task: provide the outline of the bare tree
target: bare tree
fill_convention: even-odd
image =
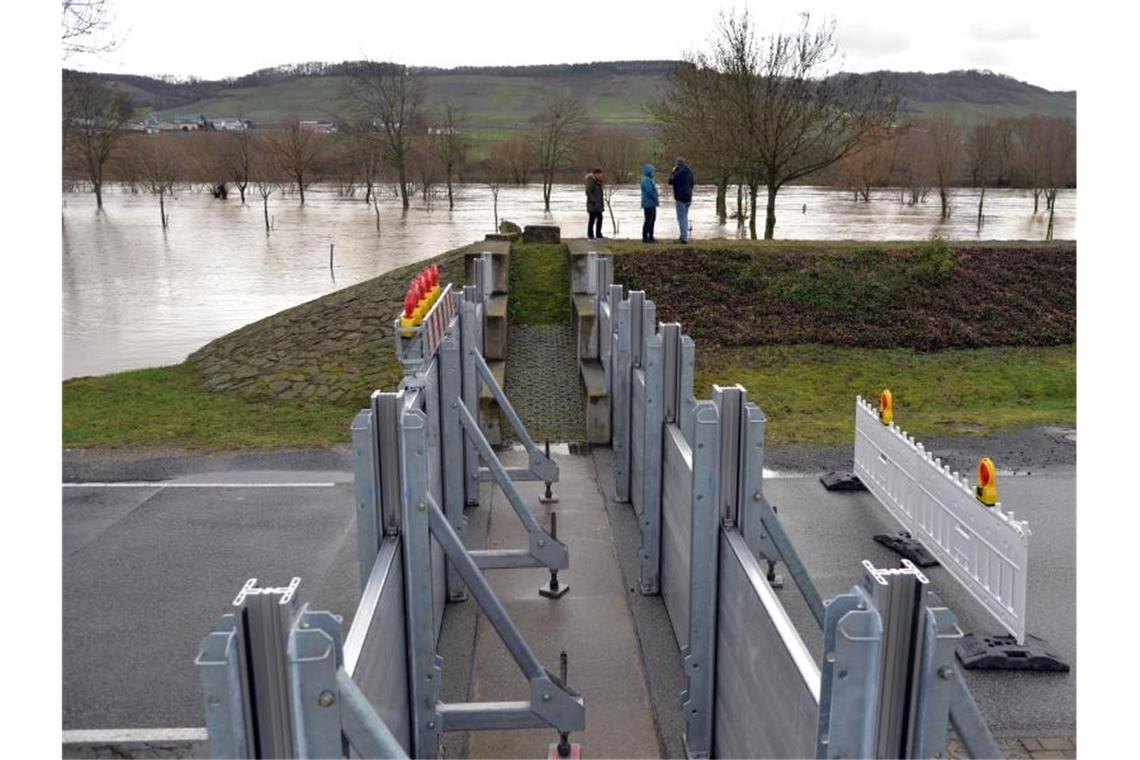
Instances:
[[[661,143],[672,154],[682,154],[688,157],[690,163],[711,169],[716,187],[716,209],[719,221],[723,224],[727,218],[727,188],[737,170],[737,157],[732,141],[732,131],[725,128],[726,122],[722,110],[727,104],[726,100],[709,98],[710,93],[716,91],[719,72],[696,59],[690,59],[680,63],[669,73],[665,98],[649,106]]]
[[[453,176],[463,166],[470,143],[463,131],[464,119],[461,110],[452,103],[447,103],[444,107],[441,121],[434,132],[436,153],[446,176],[448,203],[449,210],[454,208],[453,197]]]
[[[409,167],[418,181],[424,203],[430,203],[433,190],[440,177],[442,170],[439,157],[435,150],[430,136],[425,135],[417,137],[411,141],[408,156]]]
[[[1075,183],[1076,165],[1076,125],[1072,120],[1060,118],[1049,118],[1044,122],[1043,129],[1042,151],[1044,157],[1042,163],[1043,172],[1042,180],[1049,216],[1046,235],[1046,240],[1052,240],[1054,231],[1055,202],[1059,188]]]
[[[169,219],[165,209],[164,199],[167,194],[173,196],[174,185],[177,171],[176,161],[174,157],[175,141],[157,136],[149,136],[137,140],[133,154],[137,175],[142,181],[147,190],[158,197],[160,205],[160,214],[163,230],[167,230]]]
[[[1016,163],[1025,184],[1032,189],[1034,201],[1033,215],[1038,214],[1040,198],[1045,189],[1046,164],[1048,160],[1048,145],[1051,131],[1049,118],[1038,115],[1031,115],[1018,120],[1015,126],[1016,140]]]
[[[550,98],[533,118],[531,135],[543,184],[544,211],[549,212],[552,188],[556,172],[567,167],[574,157],[585,125],[586,111],[582,102],[566,93]]]
[[[75,54],[110,52],[120,46],[121,40],[104,36],[109,29],[113,20],[107,0],[62,0],[62,32],[61,37],[64,60]]]
[[[271,230],[271,223],[268,211],[268,199],[280,186],[281,180],[280,167],[277,157],[273,137],[269,135],[259,135],[254,138],[251,145],[250,178],[263,202],[263,212],[267,236]]]
[[[493,153],[509,175],[509,181],[516,185],[524,186],[529,184],[530,177],[535,167],[537,160],[532,142],[524,136],[515,136],[496,143],[492,149]]]
[[[596,165],[604,170],[604,200],[611,219],[611,226],[615,235],[620,231],[612,207],[613,194],[621,187],[632,183],[639,177],[639,157],[642,152],[641,140],[635,132],[627,129],[597,129],[587,133],[584,142],[583,158],[589,169]]]
[[[230,179],[239,190],[242,206],[246,201],[246,190],[250,182],[253,156],[253,134],[251,129],[247,128],[234,132],[226,133],[223,160]]]
[[[831,167],[831,174],[835,183],[846,191],[851,192],[855,201],[869,202],[871,189],[889,183],[895,172],[899,146],[898,135],[886,128],[869,136],[867,146],[850,153]]]
[[[97,209],[101,211],[103,207],[102,194],[105,167],[125,133],[127,122],[133,110],[125,93],[100,81],[95,75],[65,70],[63,77],[63,130],[64,148],[71,158],[80,164],[86,178],[91,184],[96,197]]]
[[[998,130],[994,122],[983,122],[975,125],[969,133],[967,144],[967,149],[973,162],[974,181],[980,188],[977,221],[979,231],[983,222],[983,206],[987,185],[999,169],[1001,144]]]
[[[941,203],[941,218],[946,219],[950,216],[949,189],[958,176],[964,153],[962,143],[962,126],[957,119],[947,114],[941,114],[922,124],[922,129],[926,139],[926,148],[929,153]]]
[[[751,195],[751,236],[756,238],[756,205],[759,183],[767,184],[765,239],[773,238],[776,223],[775,204],[779,190],[788,183],[824,169],[864,146],[894,120],[898,99],[886,89],[881,78],[830,73],[829,66],[837,51],[834,21],[813,28],[809,14],[803,14],[799,29],[756,40],[747,11],[721,17],[710,55],[697,55],[696,66],[716,71],[720,75],[710,78],[710,99],[721,104],[717,110],[726,121],[721,128],[727,131]]]
[[[352,105],[357,114],[374,127],[382,146],[384,159],[397,175],[400,195],[405,209],[409,208],[408,156],[410,149],[410,137],[420,129],[420,111],[426,96],[426,87],[421,77],[406,66],[397,64],[365,61],[350,80],[349,88]]]
[[[511,164],[507,157],[507,151],[503,149],[503,143],[498,143],[491,151],[489,156],[481,165],[484,180],[492,194],[495,231],[499,232],[498,199],[501,186],[511,180],[512,176]]]
[[[900,188],[900,202],[912,206],[925,202],[933,184],[935,174],[930,153],[927,148],[927,137],[924,131],[913,126],[906,126],[897,133],[898,152],[891,181]]]
[[[281,171],[297,186],[300,197],[300,206],[305,204],[305,188],[312,180],[311,172],[322,152],[318,134],[303,128],[298,120],[294,119],[285,130],[269,134],[269,145]]]

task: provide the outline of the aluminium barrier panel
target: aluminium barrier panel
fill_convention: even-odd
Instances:
[[[411,754],[411,730],[407,688],[407,668],[404,608],[402,547],[398,538],[386,538],[382,544],[371,574],[365,587],[344,644],[345,668],[407,753]]]
[[[723,757],[801,758],[815,756],[820,684],[820,669],[770,585],[761,566],[739,532],[733,529],[721,530],[716,661],[714,756]]]
[[[663,449],[661,531],[661,567],[660,590],[679,648],[683,648],[688,645],[690,597],[690,568],[693,474],[692,452],[679,427],[671,424],[665,426]]]
[[[643,483],[645,459],[645,441],[646,419],[644,412],[646,397],[646,375],[641,369],[634,369],[632,374],[631,391],[630,440],[630,501],[636,514],[641,516],[643,508],[643,489],[638,485]]]
[[[967,480],[927,452],[924,446],[893,423],[885,425],[880,422],[878,412],[862,398],[856,398],[855,418],[854,472],[898,523],[933,554],[947,571],[1021,644],[1025,641],[1026,588],[1028,564],[1028,524],[1003,509],[1000,503],[988,508],[977,500]]]

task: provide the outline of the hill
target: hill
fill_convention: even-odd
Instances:
[[[489,138],[526,128],[530,116],[552,91],[568,91],[586,101],[591,119],[603,125],[649,129],[645,106],[663,95],[673,61],[634,61],[511,67],[459,67],[454,69],[420,68],[428,88],[428,109],[437,109],[443,102],[454,102],[464,109],[475,136]],[[101,75],[122,87],[140,109],[167,115],[243,116],[262,126],[291,118],[314,119],[333,117],[344,111],[344,96],[352,61],[337,64],[307,63],[266,69],[238,78],[214,81],[196,80],[182,82],[131,75]],[[904,115],[915,116],[948,111],[971,123],[984,118],[1038,114],[1076,118],[1076,92],[1054,92],[989,71],[958,71],[934,74],[915,72],[876,72],[867,76],[886,76],[901,92]]]

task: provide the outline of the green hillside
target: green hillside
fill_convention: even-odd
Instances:
[[[541,103],[554,92],[569,92],[585,101],[591,118],[600,125],[650,129],[646,106],[664,95],[672,60],[516,67],[494,67],[421,70],[428,89],[428,110],[435,110],[446,101],[459,104],[466,113],[470,131],[486,139],[524,129]],[[304,64],[264,70],[234,80],[175,82],[139,76],[105,75],[124,89],[141,109],[165,115],[241,116],[252,120],[256,126],[266,126],[292,118],[310,119],[333,118],[344,112],[349,62],[338,64]],[[1036,114],[1076,118],[1076,92],[1054,92],[989,71],[957,71],[937,74],[882,72],[867,75],[887,78],[901,95],[903,115],[912,117],[947,112],[969,122],[1000,117]]]

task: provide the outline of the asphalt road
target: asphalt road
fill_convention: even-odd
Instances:
[[[180,477],[169,482],[174,486],[63,487],[63,729],[202,727],[204,720],[198,676],[193,665],[199,642],[229,605],[246,578],[257,577],[263,585],[286,585],[294,575],[302,577],[301,597],[319,600],[317,607],[343,615],[348,626],[358,591],[351,473],[245,470]],[[273,484],[283,482],[326,483],[332,485],[237,487],[233,484]],[[211,483],[204,487],[176,487],[189,483]]]
[[[248,577],[258,577],[263,584],[284,585],[294,575],[302,576],[302,597],[345,617],[347,631],[358,592],[351,476],[343,452],[134,459],[79,457],[66,462],[63,495],[63,729],[191,727],[204,725],[198,677],[193,664],[199,643]],[[1044,638],[1074,667],[1069,674],[967,672],[967,682],[995,732],[1040,735],[1075,733],[1075,472],[1064,465],[1000,480],[1002,502],[1031,524],[1028,630]],[[893,521],[868,493],[830,494],[813,477],[768,479],[765,488],[824,598],[843,592],[859,579],[862,558],[885,567],[897,563],[896,555],[870,539],[874,533],[896,530]],[[672,634],[657,598],[632,594],[631,601],[644,652],[670,659]],[[936,589],[966,630],[998,633],[997,623],[937,567],[928,572]],[[679,666],[646,674],[667,751]],[[819,630],[791,584],[779,593],[809,647],[818,652]],[[627,562],[622,546],[636,548],[636,522],[617,517],[627,505],[609,505],[610,525],[623,569]],[[165,481],[116,487],[77,486],[76,481],[137,481],[143,479]],[[467,620],[456,653],[472,645],[474,615],[464,608]],[[608,450],[599,450],[595,460],[604,489]]]

